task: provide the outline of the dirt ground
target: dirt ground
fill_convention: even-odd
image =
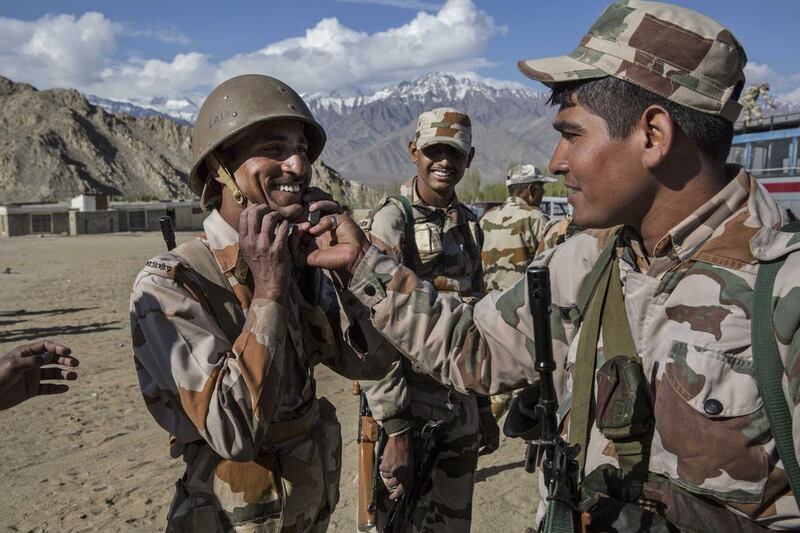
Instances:
[[[73,237],[24,237],[0,240],[0,355],[21,344],[45,337],[69,345],[81,361],[80,378],[66,395],[36,398],[0,415],[0,527],[4,531],[43,532],[90,531],[162,531],[175,480],[181,475],[181,462],[168,457],[167,436],[148,415],[139,393],[132,361],[128,319],[128,302],[131,283],[144,262],[164,247],[157,232]],[[535,477],[522,471],[524,443],[504,439],[498,452],[480,460],[473,510],[473,532],[519,532],[532,523],[536,486]],[[324,368],[317,369],[319,394],[328,397],[337,408],[343,431],[343,458],[341,498],[328,531],[355,533],[357,404],[349,381]],[[190,236],[178,234],[178,243]]]

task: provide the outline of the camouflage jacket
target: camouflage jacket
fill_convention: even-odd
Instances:
[[[487,291],[508,288],[520,278],[535,255],[549,219],[538,207],[527,204],[524,200],[512,195],[507,198],[503,204],[487,211],[479,221],[485,237],[481,255],[483,265],[484,285]]]
[[[460,295],[465,298],[478,298],[482,293],[480,253],[482,241],[482,236],[476,217],[467,207],[456,199],[445,210],[427,206],[416,191],[416,177],[402,184],[401,193],[411,200],[415,224],[414,232],[418,254],[414,259],[415,272],[423,279],[432,283],[437,290]],[[397,434],[409,428],[410,424],[405,415],[410,401],[407,379],[413,379],[420,385],[441,390],[441,386],[422,376],[404,375],[402,359],[396,352],[391,370],[383,379],[373,383],[365,383],[365,391],[373,415],[390,434]],[[386,254],[401,263],[405,260],[405,220],[403,208],[396,200],[385,198],[362,225],[372,243]]]
[[[537,254],[545,250],[556,247],[567,239],[581,231],[574,223],[572,216],[570,215],[563,218],[550,220],[544,229],[542,237],[537,248]]]
[[[754,282],[760,263],[787,256],[774,287],[774,331],[786,370],[782,391],[792,411],[796,450],[800,445],[800,289],[796,286],[800,270],[800,236],[778,231],[790,219],[758,182],[738,167],[727,168],[738,173],[723,190],[669,232],[657,244],[653,258],[647,258],[636,234],[627,228],[620,234],[616,249],[631,332],[654,396],[655,433],[650,450],[650,470],[697,494],[712,497],[759,520],[770,521],[770,527],[800,525],[798,509],[788,489],[754,375],[750,325]],[[441,382],[457,389],[493,394],[524,386],[538,379],[532,363],[532,331],[524,278],[505,292],[494,291],[473,306],[440,292],[373,247],[358,267],[348,287],[372,311],[374,324],[410,359]],[[567,376],[557,381],[563,426],[568,426],[573,369],[580,330],[570,320],[582,282],[597,260],[610,232],[583,232],[537,257],[533,263],[550,266],[552,295],[554,349]],[[613,444],[602,436],[593,421],[587,452],[586,474],[605,464],[618,465]],[[708,408],[708,400],[717,400],[713,410]],[[598,344],[598,355],[602,355],[602,337]]]
[[[361,358],[346,341],[356,327],[360,332],[352,345],[364,344],[364,352],[370,347],[370,338],[376,342],[375,351],[386,345],[369,325],[363,331],[355,322],[366,323],[365,318],[352,320],[340,311],[334,284],[318,270],[306,271],[316,301],[309,304],[294,281],[290,283],[285,304],[253,297],[250,287],[237,281],[234,272],[239,250],[238,233],[215,211],[205,219],[202,241],[212,252],[219,268],[227,277],[245,316],[244,329],[231,343],[219,326],[192,270],[184,267],[174,254],[164,253],[150,260],[134,281],[130,309],[134,359],[141,390],[148,409],[157,422],[181,444],[204,439],[221,458],[242,461],[253,459],[269,432],[270,424],[298,418],[307,411],[314,396],[313,366],[321,361],[349,377],[382,376],[386,369],[377,372],[368,370]],[[359,306],[349,306],[357,314]]]

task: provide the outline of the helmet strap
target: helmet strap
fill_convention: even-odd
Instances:
[[[232,175],[214,151],[207,154],[206,163],[217,181],[226,187],[231,193],[235,201],[242,207],[247,207],[250,203],[236,183]]]

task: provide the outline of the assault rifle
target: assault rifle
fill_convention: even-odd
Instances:
[[[380,428],[374,419],[368,405],[365,394],[357,381],[353,381],[353,395],[359,396],[359,418],[357,439],[359,451],[358,486],[357,517],[358,532],[367,532],[374,531],[376,524],[374,497],[376,462],[375,446],[379,436]]]
[[[415,459],[415,470],[413,479],[410,489],[402,495],[389,516],[385,529],[385,533],[402,533],[411,519],[419,499],[428,488],[432,481],[431,474],[441,452],[446,436],[442,421],[428,421],[421,431],[422,444],[420,457]]]
[[[170,251],[176,247],[176,243],[175,236],[172,219],[170,216],[163,216],[159,218],[162,235],[167,247],[167,250]]]
[[[548,268],[535,266],[526,270],[529,305],[533,323],[534,343],[534,366],[539,375],[539,383],[526,389],[512,402],[504,427],[504,433],[510,437],[521,437],[528,441],[528,449],[526,455],[526,470],[533,472],[537,466],[541,467],[548,492],[548,511],[542,526],[543,531],[573,532],[580,522],[574,511],[577,498],[579,465],[576,459],[579,447],[568,443],[560,436],[557,421],[558,404],[552,375],[556,368],[552,350],[552,339],[549,319],[551,300]]]

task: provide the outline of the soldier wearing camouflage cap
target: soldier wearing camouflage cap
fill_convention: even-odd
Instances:
[[[484,242],[481,254],[485,291],[502,290],[511,286],[523,276],[527,267],[535,256],[545,228],[549,222],[549,218],[539,207],[544,194],[544,184],[558,181],[554,178],[543,174],[540,168],[532,164],[518,164],[510,168],[505,181],[508,191],[508,196],[504,203],[487,211],[481,218],[480,223],[484,236]],[[491,397],[493,415],[498,419],[505,413],[512,398],[511,392]]]
[[[340,315],[334,287],[320,270],[293,266],[288,251],[289,220],[296,220],[309,211],[336,211],[338,206],[320,191],[309,188],[310,164],[322,151],[326,135],[298,94],[285,83],[267,76],[247,75],[229,79],[210,93],[200,110],[191,141],[195,160],[188,183],[212,211],[204,222],[204,234],[148,261],[134,282],[130,310],[134,360],[145,404],[154,418],[171,435],[171,456],[186,461],[186,472],[180,480],[167,517],[167,532],[288,531],[324,532],[338,499],[341,445],[340,427],[331,403],[315,397],[313,365],[322,362],[352,376],[382,376],[386,369],[371,373],[342,337],[348,326],[360,328],[359,336],[376,351],[386,342],[381,337],[362,333],[371,328],[368,323]]]
[[[562,134],[548,166],[569,187],[576,225],[588,229],[536,257],[533,265],[550,267],[553,351],[567,379],[556,379],[562,435],[579,446],[578,468],[580,496],[560,493],[555,500],[540,500],[538,517],[574,518],[569,503],[582,512],[583,528],[590,531],[753,531],[800,528],[798,465],[800,394],[800,291],[800,239],[791,217],[744,168],[726,164],[744,80],[745,52],[730,30],[700,13],[671,4],[630,0],[611,4],[568,56],[520,61],[520,71],[552,88],[551,102],[558,107],[553,126]],[[372,247],[353,223],[338,226],[335,244],[313,255],[313,265],[348,268],[351,292],[371,309],[373,321],[405,356],[440,381],[460,390],[495,393],[535,383],[539,379],[532,360],[533,332],[525,277],[503,293],[495,291],[473,305],[438,291]],[[328,225],[322,223],[312,233],[324,232]]]
[[[495,450],[499,441],[499,430],[490,413],[488,399],[483,398],[480,409],[474,396],[458,393],[428,378],[422,369],[411,365],[392,349],[390,354],[397,360],[391,371],[381,380],[364,384],[366,396],[374,416],[388,436],[379,470],[388,491],[379,491],[377,496],[378,528],[382,531],[391,500],[410,490],[415,462],[419,463],[423,449],[421,434],[423,428],[429,421],[442,421],[447,439],[430,476],[431,482],[422,493],[406,531],[447,532],[469,532],[473,489],[479,449],[483,445],[485,453]],[[470,117],[454,108],[438,108],[419,114],[414,139],[408,144],[409,156],[417,170],[417,175],[402,185],[400,196],[385,198],[364,223],[370,239],[380,250],[403,263],[439,290],[468,299],[476,299],[482,295],[480,255],[482,237],[476,217],[456,196],[455,189],[474,156]],[[479,427],[485,436],[482,444],[479,439]]]

